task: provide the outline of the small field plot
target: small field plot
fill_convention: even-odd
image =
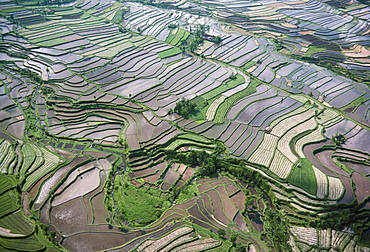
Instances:
[[[294,166],[290,175],[287,180],[294,185],[303,189],[311,194],[315,195],[317,192],[317,179],[314,170],[310,161],[305,158],[302,158],[298,160],[298,161]]]

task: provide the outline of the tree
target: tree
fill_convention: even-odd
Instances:
[[[217,232],[219,236],[219,237],[224,238],[224,237],[226,233],[224,229],[218,229]]]
[[[236,74],[232,73],[229,78],[231,80],[235,80],[237,78]]]
[[[236,242],[237,236],[234,232],[230,237],[230,241],[232,242],[234,248],[235,246],[236,248]]]
[[[174,109],[174,113],[175,112],[186,119],[192,114],[194,114],[196,111],[197,105],[193,102],[189,100],[185,99],[182,99],[181,101],[177,103]]]
[[[344,143],[345,143],[346,139],[345,139],[344,135],[340,134],[337,134],[331,138],[332,141],[338,146],[339,146]]]
[[[221,37],[217,36],[215,36],[213,40],[214,43],[216,44],[220,44],[222,41]]]

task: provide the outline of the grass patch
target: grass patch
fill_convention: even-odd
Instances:
[[[18,7],[11,7],[7,8],[2,7],[0,11],[0,14],[5,16],[8,15],[10,14],[8,13],[23,11],[26,9],[24,7],[20,7],[16,6]]]
[[[308,49],[305,54],[304,57],[311,57],[312,55],[312,54],[325,51],[327,49],[325,48],[314,46],[309,46]]]
[[[249,61],[244,65],[241,67],[243,68],[241,69],[246,70],[250,68],[256,64],[256,62],[254,61]]]
[[[355,99],[350,103],[345,106],[340,108],[342,110],[348,110],[345,112],[349,112],[350,109],[351,111],[351,112],[357,108],[359,106],[366,101],[368,100],[365,97],[361,96]]]
[[[201,124],[205,122],[205,120],[196,120],[195,122],[199,124]]]
[[[229,97],[222,103],[221,103],[216,112],[214,120],[213,119],[214,123],[223,123],[227,114],[229,110],[237,101],[246,97],[247,96],[252,94],[256,92],[256,87],[260,84],[259,82],[255,80],[251,80],[251,82],[247,88],[241,91],[236,93]]]
[[[124,11],[122,10],[120,10],[116,12],[112,20],[112,22],[117,23],[121,23],[123,19],[123,15]]]
[[[133,185],[121,175],[117,175],[115,179],[114,190],[114,195],[116,202],[119,213],[120,211],[119,219],[122,221],[128,221],[130,225],[135,226],[141,226],[146,225],[158,219],[161,215],[172,203],[167,200],[167,195],[163,195],[161,191],[157,188],[143,187],[136,187]]]
[[[57,45],[66,43],[67,41],[61,38],[55,38],[57,39],[53,39],[46,41],[37,43],[37,45],[44,47],[51,47]]]
[[[179,195],[176,200],[176,204],[180,204],[186,201],[187,200],[192,198],[196,196],[200,193],[196,184],[189,184],[191,185],[187,185],[184,189],[182,189]]]
[[[213,102],[213,101],[217,99],[217,97],[211,99],[207,101],[203,97],[199,98],[197,97],[191,100],[197,104],[197,109],[196,113],[191,115],[190,118],[196,121],[201,121],[206,119],[206,113],[208,109],[208,108]]]
[[[317,192],[317,182],[315,174],[310,161],[306,158],[300,158],[296,164],[294,166],[288,178],[288,181],[292,184],[296,186],[301,188],[311,194],[315,195]],[[300,167],[298,167],[298,164],[300,164]]]
[[[351,169],[349,168],[345,165],[339,162],[335,162],[336,165],[345,171],[350,174],[352,173]]]
[[[180,49],[176,48],[173,48],[166,50],[158,53],[158,55],[161,59],[173,56],[181,53],[182,51]]]
[[[201,96],[206,100],[207,100],[211,99],[222,93],[230,89],[234,88],[239,85],[244,83],[245,82],[245,78],[241,74],[237,74],[235,77],[235,79],[230,79],[224,84],[222,84],[206,93]]]
[[[206,118],[206,113],[209,107],[215,100],[221,96],[221,93],[237,86],[245,82],[244,76],[237,74],[235,79],[231,79],[225,84],[223,84],[201,96],[195,97],[192,101],[197,104],[197,108],[198,110],[196,114],[190,116],[190,118],[196,121],[205,120]],[[226,115],[230,108],[232,106],[239,100],[247,96],[256,92],[256,88],[260,83],[252,78],[247,88],[236,93],[227,98],[221,103],[217,109],[214,120],[212,120],[216,123],[223,123]]]
[[[174,37],[176,36],[178,28],[174,28],[170,30],[169,34],[166,39],[165,42],[169,44],[170,44]]]

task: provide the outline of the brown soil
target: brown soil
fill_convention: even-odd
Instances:
[[[212,190],[206,193],[211,197],[214,213],[215,218],[221,222],[226,225],[230,223],[231,221],[226,216],[223,210],[223,203],[221,198],[218,192],[214,190]]]
[[[227,185],[225,186],[228,196],[232,195],[239,191],[239,187],[238,189],[235,184],[229,184],[231,185]]]
[[[29,194],[30,198],[35,199],[42,184],[45,180],[51,176],[51,173],[50,173],[48,174],[47,174],[35,184],[29,192]]]
[[[366,197],[370,196],[370,181],[365,177],[356,172],[355,171],[352,175],[353,180],[356,186],[355,194],[357,198],[357,200],[360,204]]]
[[[171,185],[173,184],[163,183],[161,187],[161,190],[166,191],[173,186]]]
[[[175,187],[178,188],[182,186],[183,184],[184,186],[184,182],[180,180],[180,181],[177,182]]]
[[[353,193],[352,182],[352,181],[350,178],[342,176],[340,176],[340,178],[343,183],[345,190],[344,194],[339,203],[343,203],[348,204],[354,201],[355,199],[355,197]]]
[[[182,164],[180,164],[177,170],[178,173],[183,174],[186,168],[186,165]]]
[[[180,204],[174,206],[175,209],[181,209],[185,210],[191,207],[195,204],[195,199],[193,199],[189,201],[184,203]]]
[[[241,191],[240,191],[234,195],[230,198],[231,202],[241,211],[245,210],[244,209],[245,196],[243,192]]]
[[[158,171],[154,169],[149,168],[147,169],[142,170],[138,171],[135,171],[134,173],[135,177],[144,177],[149,175],[156,174]]]
[[[28,216],[31,216],[31,212],[30,212],[28,207],[29,203],[29,196],[26,192],[22,192],[22,196],[23,200],[22,202],[23,208],[24,213]]]
[[[189,167],[187,167],[187,168],[183,175],[181,179],[184,181],[186,181],[190,178],[195,174],[195,170]]]
[[[156,183],[158,180],[160,175],[158,172],[157,174],[149,176],[143,178],[144,180],[150,183]]]
[[[329,141],[324,142],[306,145],[303,149],[304,154],[307,159],[316,167],[326,174],[326,175],[337,176],[336,173],[335,173],[322,165],[322,164],[317,161],[315,157],[312,153],[314,150],[324,145],[327,145],[332,143],[328,140]]]
[[[244,218],[240,213],[239,211],[235,216],[234,220],[233,221],[238,227],[244,231],[248,232],[249,230],[247,228],[246,221],[245,223]]]
[[[203,184],[199,186],[198,185],[198,189],[200,192],[204,192],[212,188],[211,187],[209,184]]]
[[[226,216],[230,221],[231,223],[233,219],[237,211],[238,211],[234,205],[235,204],[232,204],[226,192],[224,187],[218,187],[216,190],[218,191],[221,197],[223,205],[224,206],[223,209]]]
[[[348,176],[348,173],[336,165],[332,160],[331,155],[332,155],[334,151],[332,150],[326,150],[315,154],[315,156],[319,162],[328,168],[335,172],[344,176]]]
[[[223,185],[221,184],[223,183],[219,180],[214,179],[210,179],[210,187],[213,188],[219,186]]]
[[[109,216],[108,215],[107,211],[104,205],[104,198],[105,196],[103,192],[100,193],[93,197],[91,201],[93,214],[94,215],[93,224],[98,224],[107,223],[105,219]]]
[[[100,233],[96,232],[92,232],[82,233],[69,237],[65,238],[62,244],[68,251],[79,251],[83,252],[88,251],[97,251],[106,250],[110,248],[115,247],[122,245],[127,242],[128,242],[132,239],[136,238],[139,233],[139,231],[127,234],[120,232],[102,232]]]
[[[170,169],[169,169],[166,174],[164,178],[163,179],[164,181],[169,183],[172,184],[178,179],[180,175],[176,172]]]
[[[213,209],[211,205],[211,201],[210,197],[206,194],[201,194],[200,197],[202,197],[202,198],[204,205],[205,210],[210,214],[213,214]]]
[[[83,154],[89,155],[94,157],[98,159],[104,157],[108,156],[107,155],[107,153],[97,152],[88,151],[84,151]]]
[[[52,208],[50,215],[50,219],[51,223],[59,230],[63,232],[63,235],[68,235],[85,230],[86,230],[86,214],[83,202],[81,197],[74,199],[58,206]]]

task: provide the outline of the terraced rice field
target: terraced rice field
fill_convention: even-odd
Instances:
[[[62,3],[3,0],[0,4],[0,30],[2,38],[0,51],[0,251],[56,251],[66,249],[70,251],[233,251],[244,248],[250,251],[311,251],[316,250],[367,251],[368,220],[370,215],[369,189],[370,179],[370,107],[369,74],[370,18],[368,5],[343,1],[257,1],[249,2],[206,0],[196,2],[182,1],[125,2],[98,0],[84,0]],[[184,100],[195,106],[185,117],[177,107]]]

